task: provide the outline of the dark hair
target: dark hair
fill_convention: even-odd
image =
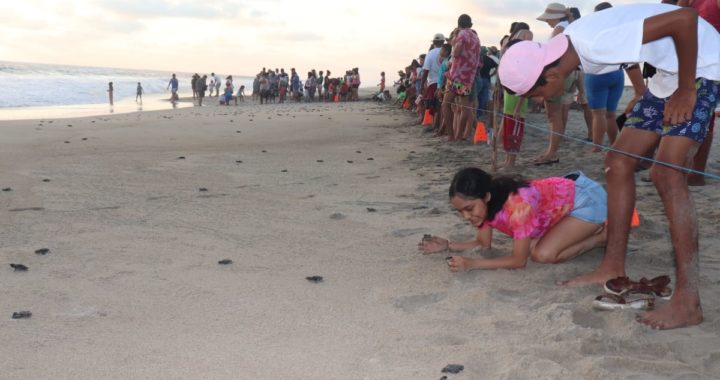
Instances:
[[[575,7],[571,7],[570,9],[569,7],[569,12],[571,15],[571,21],[579,20],[577,19],[581,18],[581,15],[579,9]]]
[[[518,31],[521,30],[530,30],[530,28],[528,24],[524,22],[514,22],[511,27],[510,34],[513,35]]]
[[[452,52],[452,45],[448,43],[444,43],[446,44],[443,44],[442,49],[446,50],[448,52],[448,56],[450,56]]]
[[[526,93],[526,94],[531,92],[537,88],[546,85],[547,81],[545,80],[544,75],[549,69],[555,67],[559,65],[561,58],[558,59],[551,63],[545,66],[540,74],[540,75],[535,83]],[[503,87],[508,93],[512,95],[517,95],[514,91],[508,88],[503,85]],[[521,41],[522,40],[513,40],[508,43],[508,47],[512,45]]]
[[[606,9],[610,8],[613,6],[608,2],[601,2],[594,7],[594,11],[597,12]]]
[[[466,14],[463,14],[459,16],[458,21],[458,27],[461,28],[468,28],[472,27],[472,22],[470,16]]]
[[[455,174],[452,180],[449,191],[449,197],[452,198],[456,196],[469,200],[484,199],[490,192],[491,198],[487,205],[487,219],[492,221],[497,213],[501,211],[510,194],[516,193],[518,189],[529,186],[528,182],[520,178],[506,176],[494,178],[489,174],[478,168],[471,167],[462,169]]]

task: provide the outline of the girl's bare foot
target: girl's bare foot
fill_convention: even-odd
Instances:
[[[670,302],[655,310],[647,312],[637,317],[636,320],[652,328],[661,330],[685,327],[701,324],[703,320],[703,316],[698,293],[694,292],[681,291],[676,289]]]

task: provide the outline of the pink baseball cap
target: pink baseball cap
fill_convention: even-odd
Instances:
[[[515,44],[508,49],[503,55],[501,59],[498,71],[500,81],[503,86],[513,91],[518,95],[522,95],[528,92],[534,85],[542,73],[544,67],[560,58],[564,54],[568,47],[568,38],[562,33],[554,37],[546,43],[541,43],[530,41],[523,41]]]

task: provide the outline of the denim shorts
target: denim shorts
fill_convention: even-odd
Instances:
[[[592,180],[579,170],[565,177],[567,178],[575,178],[575,195],[573,208],[569,215],[578,219],[595,224],[603,224],[607,219],[607,194],[602,185]]]
[[[697,98],[691,120],[675,125],[663,125],[664,108],[668,98],[657,98],[647,89],[641,99],[637,102],[625,123],[625,127],[651,131],[663,136],[682,136],[690,138],[698,143],[702,143],[706,137],[711,119],[720,94],[720,82],[702,78],[696,80]]]

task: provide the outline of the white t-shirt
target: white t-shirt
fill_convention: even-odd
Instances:
[[[427,53],[422,69],[428,71],[427,85],[429,86],[437,83],[440,68],[440,64],[441,64],[439,55],[442,48],[437,47],[432,49]]]
[[[645,62],[649,63],[657,68],[657,74],[650,79],[648,87],[652,94],[661,98],[669,97],[678,87],[678,60],[672,38],[668,37],[642,44],[644,19],[680,8],[664,4],[635,4],[614,7],[600,11],[579,19],[571,24],[565,29],[564,34],[568,36],[580,58],[582,69],[585,73],[602,74],[617,70],[624,64],[631,64]],[[720,80],[720,34],[705,20],[698,18],[698,55],[696,76],[712,80]]]

